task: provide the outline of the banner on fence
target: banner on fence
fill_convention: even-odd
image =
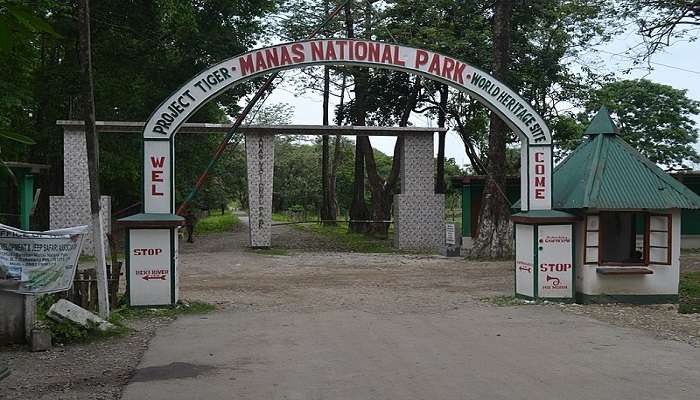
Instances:
[[[87,226],[82,226],[43,232],[25,231],[8,226],[0,224],[0,283],[0,289],[25,294],[53,293],[69,290],[72,284],[87,228]]]

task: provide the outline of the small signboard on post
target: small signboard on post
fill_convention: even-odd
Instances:
[[[448,257],[457,257],[461,256],[461,248],[460,243],[457,236],[458,228],[457,224],[453,223],[447,223],[445,226],[445,243],[446,245],[444,254]]]
[[[446,243],[448,246],[457,244],[456,243],[456,229],[455,224],[448,223],[447,225],[446,223]]]

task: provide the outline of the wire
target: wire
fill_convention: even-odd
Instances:
[[[695,74],[700,75],[700,71],[697,71],[675,66],[657,62],[649,61],[650,64],[658,65],[664,67],[682,71]],[[633,60],[637,60],[636,58],[628,55],[617,53],[611,52],[604,50],[597,50],[597,51],[615,56],[616,56]]]
[[[375,9],[371,1],[370,0],[366,0],[367,3],[371,11],[377,19],[378,21],[376,22],[381,22],[383,19],[378,13]],[[384,27],[386,31],[389,35],[393,43],[398,43],[398,42],[392,33],[388,26],[384,25]]]

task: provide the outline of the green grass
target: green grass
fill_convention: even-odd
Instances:
[[[529,302],[523,299],[516,298],[515,296],[510,296],[502,295],[500,296],[488,297],[480,299],[483,301],[489,303],[493,305],[503,307],[520,305],[531,304],[534,302]]]
[[[289,224],[295,229],[314,233],[329,239],[334,245],[333,247],[338,250],[361,253],[390,253],[413,254],[435,254],[432,250],[405,251],[400,251],[394,248],[392,238],[394,231],[393,223],[389,228],[389,237],[385,239],[369,236],[364,234],[348,232],[348,224],[345,222],[340,222],[335,226],[322,225],[314,222],[307,223]],[[279,213],[274,213],[272,217],[273,221],[280,222],[294,222],[287,215]],[[305,216],[307,220],[315,221],[320,218],[316,215],[310,213]]]
[[[66,344],[87,343],[121,336],[131,332],[127,325],[128,320],[144,318],[173,318],[180,315],[205,314],[216,310],[216,305],[197,301],[191,302],[181,302],[176,307],[160,308],[131,308],[124,306],[111,312],[108,321],[115,325],[115,329],[102,332],[94,326],[83,327],[68,321],[57,322],[46,317],[47,312],[51,305],[57,301],[58,297],[54,295],[43,295],[37,300],[37,318],[39,325],[49,329],[51,332],[53,344]]]
[[[114,320],[121,322],[132,319],[149,318],[173,318],[182,315],[207,314],[216,310],[216,305],[199,301],[182,301],[174,307],[142,308],[144,307],[134,308],[130,308],[126,306],[112,312]]]
[[[218,214],[209,216],[199,220],[195,226],[194,233],[198,235],[201,234],[230,231],[234,227],[240,223],[240,221],[237,216],[229,212],[222,215]]]
[[[680,286],[679,295],[680,293],[679,310],[680,313],[700,313],[700,272],[688,272],[680,275]]]
[[[348,251],[364,253],[392,253],[397,251],[392,247],[391,239],[382,239],[370,237],[366,235],[357,233],[349,233],[347,229],[347,224],[339,224],[336,226],[327,226],[316,224],[311,224],[307,225],[295,225],[295,228],[304,230],[325,236],[333,241],[340,247]]]

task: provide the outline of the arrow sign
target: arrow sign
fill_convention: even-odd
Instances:
[[[142,279],[149,281],[150,280],[166,280],[166,275],[145,275],[141,277],[143,278]]]

